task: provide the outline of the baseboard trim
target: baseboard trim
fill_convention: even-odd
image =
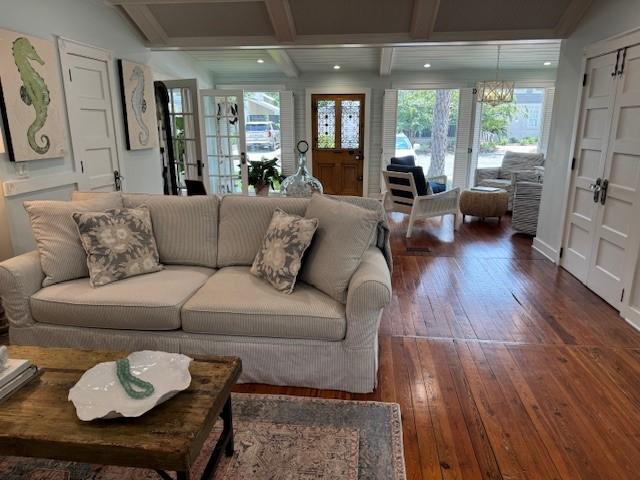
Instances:
[[[548,244],[537,237],[536,236],[533,240],[532,248],[540,253],[554,263],[558,264],[559,260],[559,252]]]

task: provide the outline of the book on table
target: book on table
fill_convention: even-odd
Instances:
[[[0,370],[0,400],[6,398],[31,380],[37,375],[38,371],[37,367],[28,360],[12,359],[8,359],[2,370]]]

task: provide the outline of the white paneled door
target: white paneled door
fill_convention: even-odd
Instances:
[[[601,184],[611,123],[611,113],[613,109],[615,97],[616,79],[612,74],[616,67],[616,53],[587,60],[586,75],[575,150],[574,171],[571,187],[562,265],[580,280],[586,283],[589,272],[598,205],[595,195]]]
[[[637,257],[639,240],[638,232],[640,201],[640,45],[604,56],[589,60],[587,64],[587,77],[576,151],[576,160],[565,247],[562,265],[577,276],[591,289],[616,308],[622,309],[625,286],[631,282],[630,265]]]
[[[639,239],[634,231],[640,221],[640,46],[635,46],[621,52],[616,95],[612,124],[600,195],[600,201],[588,281],[589,286],[612,305],[619,306],[623,299],[623,291],[625,283],[625,274]]]
[[[106,191],[120,190],[122,178],[120,174],[119,157],[117,145],[113,98],[113,77],[110,71],[111,54],[103,50],[60,39],[60,50],[63,69],[65,91],[75,163],[80,170],[82,181],[80,188],[85,190]]]
[[[203,149],[205,153],[205,177],[208,181],[208,192],[217,194],[240,193],[248,194],[248,175],[245,148],[245,133],[243,91],[227,90],[201,90],[200,95],[201,101]]]

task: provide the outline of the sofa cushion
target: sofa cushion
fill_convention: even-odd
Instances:
[[[413,177],[418,196],[429,195],[429,185],[426,180],[423,170],[421,166],[415,166],[395,165],[391,164],[387,166],[387,171],[394,172],[411,173]],[[407,191],[390,189],[393,195],[408,198],[413,198],[413,194]],[[409,185],[409,180],[399,179],[390,179],[390,183],[394,184]]]
[[[149,211],[145,205],[135,209],[125,208],[107,210],[103,212],[77,212],[72,215],[77,224],[82,244],[87,254],[87,261],[90,277],[90,283],[92,287],[98,287],[133,276],[155,272],[163,269],[160,264]]]
[[[318,194],[312,197],[305,214],[305,218],[317,218],[319,222],[313,242],[307,252],[301,273],[301,280],[315,287],[340,302],[346,303],[349,280],[359,265],[362,257],[376,235],[379,217],[376,212]]]
[[[304,216],[309,199],[303,198],[269,197],[252,197],[229,195],[222,198],[220,206],[220,216],[218,242],[218,266],[251,266],[264,238],[274,212],[278,208],[289,214]]]
[[[262,244],[256,256],[250,271],[254,275],[264,279],[279,291],[289,294],[293,291],[302,262],[303,255],[310,244],[318,224],[317,219],[306,219],[300,216],[287,214],[278,208],[274,214]]]
[[[193,265],[208,267],[216,267],[217,259],[217,239],[219,198],[215,196],[182,197],[162,195],[140,194],[122,194],[124,206],[128,208],[136,208],[145,204],[149,209],[153,224],[153,228],[160,257],[160,261],[164,264]]]
[[[226,267],[215,273],[207,282],[182,308],[182,327],[184,331],[194,333],[284,338],[297,338],[338,341],[344,338],[346,331],[345,306],[314,288],[301,282],[296,285],[294,292],[289,295],[277,292],[267,283],[251,274],[249,267]]]
[[[408,155],[406,156],[396,157],[392,157],[390,160],[390,165],[394,165],[415,166],[415,156],[413,155]]]
[[[122,200],[119,193],[112,193],[81,201],[32,201],[24,202],[24,206],[31,221],[32,230],[35,237],[43,271],[45,275],[42,285],[44,287],[69,280],[88,276],[87,255],[81,243],[77,227],[72,215],[76,212],[103,211],[109,209],[122,207]]]
[[[71,326],[116,329],[145,330],[172,330],[180,328],[180,308],[208,279],[214,273],[213,269],[185,266],[168,266],[164,270],[146,275],[128,278],[96,289],[91,287],[88,278],[77,279],[44,288],[31,297],[30,302],[33,317],[37,322]]]

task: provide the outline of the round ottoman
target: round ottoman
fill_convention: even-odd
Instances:
[[[497,217],[499,221],[503,215],[507,212],[508,204],[508,191],[500,189],[496,191],[486,191],[466,190],[461,193],[459,207],[462,214],[463,223],[466,215],[480,217],[483,219],[487,217]]]

